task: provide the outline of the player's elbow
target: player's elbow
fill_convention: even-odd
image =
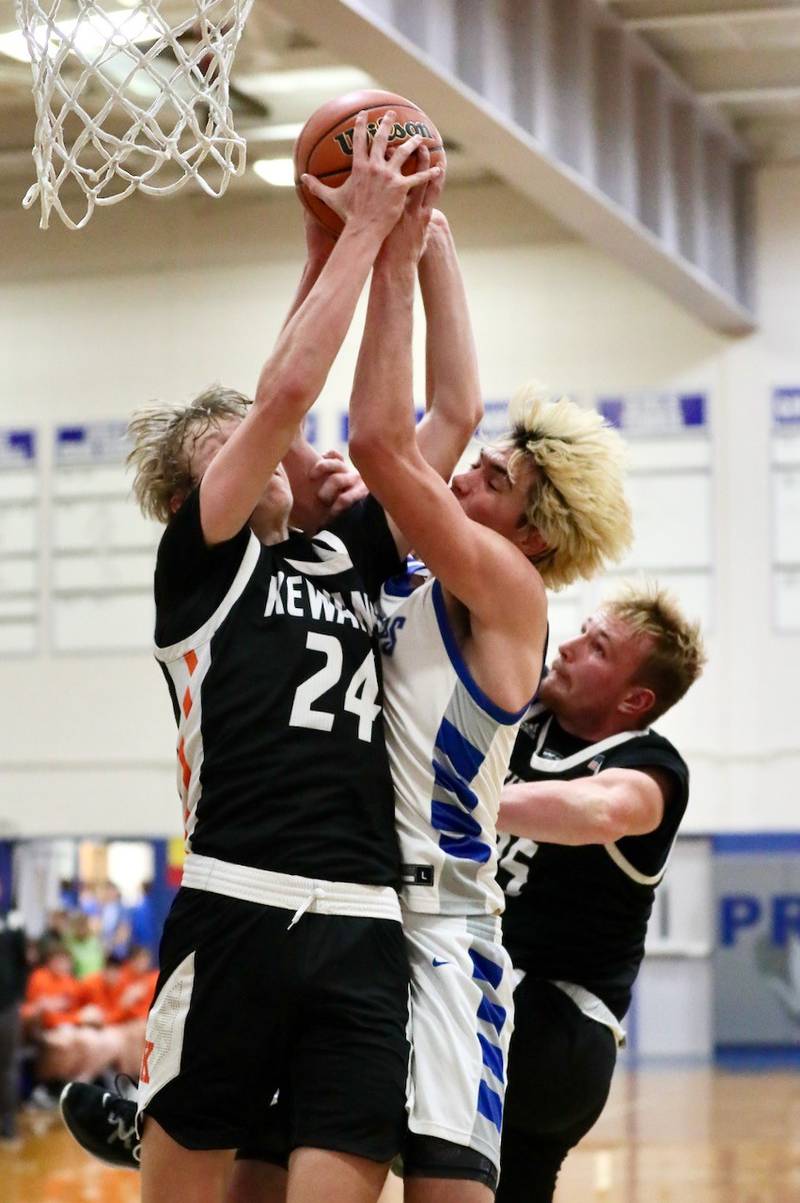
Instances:
[[[597,842],[603,844],[614,843],[625,836],[642,833],[642,827],[650,829],[645,816],[641,814],[641,807],[636,805],[636,801],[632,799],[628,790],[620,787],[604,790],[596,810]]]
[[[431,408],[447,421],[448,426],[459,440],[465,443],[472,439],[484,416],[484,408],[483,401],[479,394],[471,395],[462,391],[454,392],[447,385],[435,388],[431,402]]]
[[[365,481],[369,481],[370,477],[390,467],[397,455],[397,448],[390,431],[382,429],[356,427],[351,429],[348,447],[351,460]]]
[[[477,428],[481,423],[483,419],[485,411],[482,396],[477,393],[469,398],[465,406],[464,423],[464,431],[470,438],[474,434]]]
[[[267,409],[273,412],[277,410],[298,411],[299,421],[315,399],[324,381],[318,370],[314,356],[295,347],[291,355],[273,355],[266,363],[259,377],[254,399],[256,410]]]

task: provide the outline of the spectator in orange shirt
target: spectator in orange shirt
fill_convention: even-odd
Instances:
[[[151,955],[146,947],[133,947],[123,970],[120,1000],[119,1004],[125,1017],[123,1029],[124,1043],[119,1062],[121,1071],[129,1074],[133,1079],[137,1077],[144,1046],[146,1019],[153,998],[159,971],[151,968]]]
[[[107,1025],[102,1007],[91,993],[86,988],[86,979],[81,983],[73,977],[71,959],[64,945],[53,941],[46,946],[43,955],[44,964],[31,973],[22,1012],[30,1036],[40,1048],[35,1074],[51,1097],[56,1096],[63,1081],[73,1079],[90,1081],[118,1063],[125,1043],[121,1029]]]
[[[147,949],[136,949],[126,962],[113,953],[108,956],[103,970],[86,978],[81,984],[81,1006],[79,1018],[81,1024],[94,1028],[96,1033],[95,1052],[106,1063],[103,1068],[111,1065],[120,1072],[136,1079],[143,1051],[146,1018],[154,992],[158,973],[150,969],[150,955]]]
[[[52,1093],[60,1081],[71,1079],[74,1073],[83,1070],[83,1057],[74,1036],[80,1006],[79,985],[72,973],[71,959],[64,945],[57,941],[51,941],[44,944],[41,951],[42,964],[31,972],[21,1012],[28,1036],[38,1045],[39,1052],[34,1076]]]
[[[76,1023],[80,1002],[80,986],[73,975],[71,958],[65,946],[58,941],[52,941],[42,946],[42,964],[31,973],[27,987],[22,1012],[24,1020],[33,1029],[50,1029]]]
[[[105,963],[102,969],[85,977],[80,983],[80,1022],[88,1026],[101,1027],[123,1023],[128,1016],[121,1000],[125,985],[125,971],[123,958],[111,953],[105,959]]]
[[[151,955],[149,949],[143,946],[133,946],[122,971],[123,980],[120,1004],[124,1009],[126,1018],[131,1019],[146,1018],[153,997],[158,976],[158,970],[151,967]]]

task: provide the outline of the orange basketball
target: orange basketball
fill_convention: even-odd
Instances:
[[[303,127],[295,143],[294,156],[296,188],[301,201],[331,234],[339,234],[344,226],[341,219],[326,205],[310,193],[299,181],[304,172],[313,175],[332,188],[344,183],[351,170],[353,150],[353,135],[356,116],[363,108],[368,114],[368,133],[373,135],[381,118],[388,109],[393,109],[397,116],[389,138],[389,146],[395,146],[420,133],[431,154],[431,166],[446,166],[446,157],[440,134],[425,113],[408,99],[393,93],[376,90],[364,90],[349,93],[328,102],[314,112]],[[404,175],[418,171],[417,157],[414,153],[404,166]]]

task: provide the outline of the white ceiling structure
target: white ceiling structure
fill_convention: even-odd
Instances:
[[[761,3],[745,0],[614,0],[606,5],[622,18],[627,28],[643,37],[666,62],[688,83],[704,103],[719,110],[735,125],[758,162],[800,160],[800,3],[784,0]]]
[[[800,159],[800,3],[712,0],[255,0],[234,70],[236,125],[247,137],[249,162],[287,157],[299,126],[316,105],[338,93],[375,84],[410,95],[433,115],[448,142],[449,179],[468,181],[494,174],[529,199],[532,216],[543,210],[569,231],[615,256],[717,329],[738,332],[751,329],[749,180],[757,164]],[[16,28],[13,0],[0,0],[0,207],[17,206],[33,177],[30,153],[34,125],[30,65],[5,53],[2,34]],[[232,189],[233,195],[266,186],[251,170]],[[164,12],[183,12],[189,0],[161,0]],[[102,0],[106,8],[135,5],[136,0]],[[61,0],[63,12],[75,11],[80,0]]]

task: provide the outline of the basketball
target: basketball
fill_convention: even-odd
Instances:
[[[326,205],[307,190],[300,181],[304,172],[313,175],[331,187],[341,186],[349,175],[352,163],[354,124],[359,111],[366,110],[368,117],[368,132],[371,137],[385,112],[391,108],[397,115],[389,138],[389,146],[395,146],[420,133],[431,154],[431,166],[446,166],[446,157],[440,134],[428,116],[413,102],[397,94],[378,90],[362,90],[349,93],[327,102],[314,112],[303,127],[295,143],[294,158],[296,188],[301,201],[329,232],[339,235],[343,227],[341,219]],[[417,155],[413,154],[404,167],[404,174],[411,174],[418,170]]]

